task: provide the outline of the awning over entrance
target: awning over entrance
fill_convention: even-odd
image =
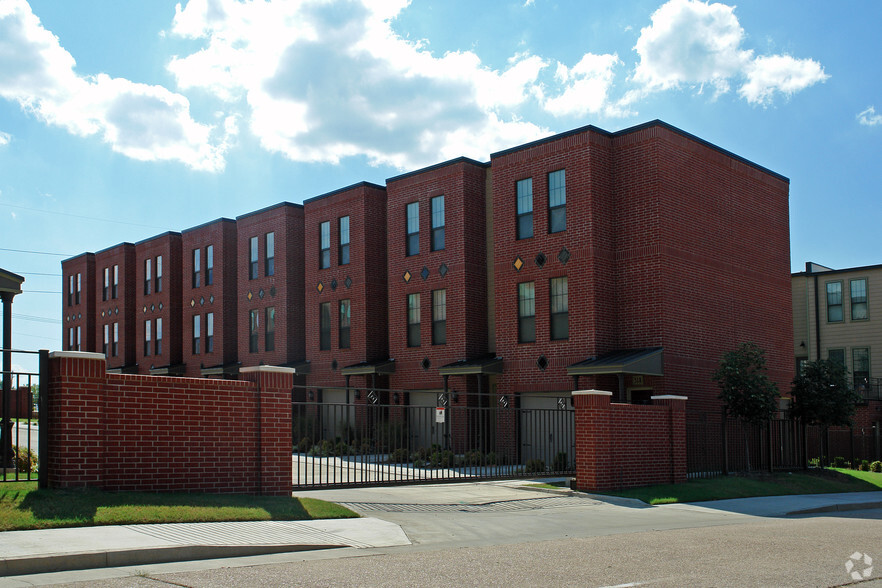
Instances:
[[[569,366],[566,372],[571,376],[580,376],[606,374],[630,374],[663,376],[663,347],[652,347],[640,349],[619,350],[597,356]]]
[[[240,365],[238,362],[229,364],[206,367],[201,368],[201,375],[204,377],[215,377],[232,378],[238,375]]]
[[[394,358],[385,360],[372,362],[362,362],[341,368],[340,373],[345,376],[362,375],[383,375],[395,373],[395,369]]]
[[[151,367],[149,370],[150,375],[157,376],[182,376],[186,373],[186,368],[185,364],[178,364],[174,365],[170,365],[157,367],[155,368]]]
[[[503,358],[495,356],[483,356],[478,358],[462,360],[445,365],[439,368],[439,374],[443,376],[467,375],[499,374],[503,373]]]

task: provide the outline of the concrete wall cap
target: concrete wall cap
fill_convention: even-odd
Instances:
[[[60,358],[87,359],[106,360],[105,355],[102,353],[73,351],[53,351],[49,353],[49,359]]]
[[[243,367],[239,369],[239,373],[276,373],[295,374],[296,372],[295,368],[291,368],[278,366],[252,366],[248,367]]]
[[[651,400],[685,400],[689,398],[685,396],[675,395],[657,395],[655,396],[650,396]]]
[[[612,396],[613,393],[609,391],[593,390],[581,390],[579,391],[573,391],[572,394],[573,396],[580,395],[589,395],[608,396]]]

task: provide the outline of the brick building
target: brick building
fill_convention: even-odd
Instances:
[[[74,351],[92,349],[96,349],[95,274],[95,253],[84,253],[65,261],[63,276],[64,288],[62,302],[63,326],[63,350]]]
[[[179,232],[167,232],[135,244],[135,339],[137,343],[136,355],[139,373],[147,375],[184,375],[184,368],[182,358],[183,335],[181,325],[181,293],[182,287],[181,272],[182,238]]]
[[[138,368],[136,351],[137,345],[135,320],[136,289],[135,282],[135,246],[130,243],[122,243],[95,253],[95,264],[96,272],[94,284],[96,323],[95,349],[79,349],[83,351],[103,352],[107,358],[107,371],[136,373]],[[65,273],[67,262],[63,262]]]

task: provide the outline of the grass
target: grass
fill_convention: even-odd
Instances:
[[[872,491],[882,490],[882,473],[874,473],[832,468],[808,473],[783,473],[771,475],[743,476],[732,476],[691,480],[683,484],[659,485],[605,493],[611,495],[638,499],[652,505],[683,502],[694,502],[725,499],[765,496]]]
[[[0,531],[83,526],[152,523],[205,522],[267,520],[303,520],[359,517],[356,513],[339,505],[314,499],[267,496],[174,493],[106,492],[88,489],[66,490],[39,490],[35,482],[4,484],[0,489]]]

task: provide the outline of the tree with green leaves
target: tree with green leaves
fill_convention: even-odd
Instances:
[[[769,421],[777,410],[779,393],[776,385],[768,376],[764,350],[752,342],[742,343],[736,350],[725,352],[713,376],[721,390],[719,397],[724,403],[728,415],[735,417],[750,425],[758,425]],[[745,448],[747,455],[747,468],[750,469],[749,448],[745,437]]]
[[[793,381],[791,392],[793,398],[792,407],[793,414],[801,419],[807,424],[825,426],[851,426],[856,407],[861,399],[860,395],[849,386],[846,369],[841,363],[827,359],[806,362],[803,368]]]

